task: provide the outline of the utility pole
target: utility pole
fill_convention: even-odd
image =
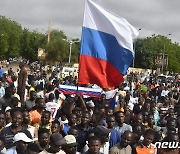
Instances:
[[[165,54],[165,49],[166,51],[165,46],[165,41],[164,44],[164,48],[162,58],[162,75],[164,70],[164,66]],[[165,36],[167,37],[171,35],[172,34],[168,34],[168,35]]]
[[[49,19],[48,30],[48,43],[49,45],[50,39],[51,28],[50,25],[50,21]]]

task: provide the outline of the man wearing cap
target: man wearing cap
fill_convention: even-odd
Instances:
[[[8,150],[7,150],[6,154],[26,154],[27,150],[28,143],[31,143],[33,140],[29,138],[28,138],[26,134],[22,132],[17,133],[14,137],[13,140],[15,144],[15,147],[13,147]]]
[[[50,148],[49,148],[46,150],[44,150],[38,154],[53,154],[51,153],[56,154],[66,154],[62,149],[61,151],[61,146],[65,144],[66,143],[64,139],[60,133],[55,133],[51,135],[50,140]]]
[[[95,132],[95,136],[99,137],[100,141],[101,141],[101,145],[100,152],[104,154],[109,154],[109,134],[111,131],[111,129],[109,129],[101,125],[99,125],[94,129]]]
[[[79,154],[81,153],[77,152],[77,145],[76,138],[72,135],[66,135],[64,138],[66,142],[65,146],[64,144],[64,149],[66,153],[67,154]]]
[[[63,103],[66,98],[66,96],[62,93],[59,92],[57,88],[54,93],[55,95],[55,97],[54,102],[58,104],[60,108],[61,108],[61,107]]]
[[[86,101],[87,108],[91,116],[93,115],[94,109],[95,106],[93,101],[91,100],[87,102]]]

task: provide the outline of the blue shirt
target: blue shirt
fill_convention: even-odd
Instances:
[[[115,145],[121,141],[121,136],[122,136],[121,132],[117,131],[118,130],[113,129],[110,134],[109,144],[109,148],[113,147]]]
[[[86,144],[86,137],[87,133],[91,128],[89,125],[88,128],[85,130],[83,129],[81,125],[77,125],[78,132],[77,143],[78,143],[77,150],[78,152],[82,152],[81,151]]]

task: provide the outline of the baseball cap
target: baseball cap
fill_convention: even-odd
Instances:
[[[105,134],[105,135],[110,133],[111,131],[111,129],[109,129],[101,125],[98,125],[94,130],[96,133],[101,134]]]
[[[94,102],[91,100],[86,103],[87,105],[87,106],[91,107],[95,107]]]
[[[69,147],[73,147],[77,145],[76,140],[76,138],[72,135],[66,135],[64,138],[66,142],[66,145]]]
[[[54,145],[60,146],[66,143],[64,138],[63,137],[60,133],[53,133],[50,138],[50,141],[54,143],[52,144],[56,144]]]
[[[19,141],[23,141],[27,143],[29,143],[33,141],[33,140],[28,137],[25,133],[21,132],[19,133],[18,133],[14,136],[13,141],[14,143]]]

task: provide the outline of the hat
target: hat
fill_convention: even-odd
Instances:
[[[111,129],[109,129],[101,125],[98,125],[94,130],[97,134],[101,134],[106,135],[110,133],[111,131]]]
[[[10,108],[12,107],[7,106],[5,110],[5,112],[12,109]]]
[[[64,138],[63,137],[60,133],[55,133],[51,135],[50,140],[52,142],[54,142],[52,143],[58,146],[60,146],[66,143]]]
[[[66,96],[62,93],[61,94],[60,92],[59,97],[64,100],[66,99]]]
[[[86,106],[93,107],[95,106],[93,101],[91,100],[86,103],[88,105]]]
[[[77,145],[76,140],[76,138],[72,135],[66,135],[64,138],[68,147],[73,147]]]
[[[23,141],[27,143],[29,143],[33,141],[32,139],[28,138],[26,134],[22,132],[18,133],[14,136],[13,141],[14,143],[19,141]]]

